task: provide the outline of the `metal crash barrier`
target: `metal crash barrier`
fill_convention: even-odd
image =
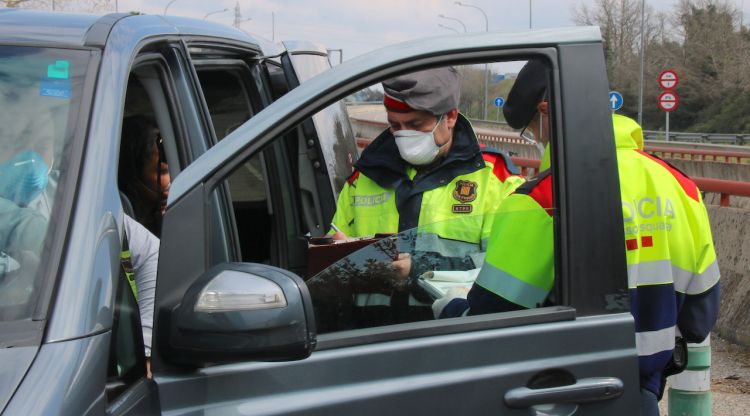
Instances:
[[[727,150],[718,146],[704,145],[706,147],[690,148],[686,146],[699,146],[688,143],[684,143],[680,148],[676,142],[663,142],[658,144],[652,143],[645,143],[645,151],[667,159],[678,159],[700,161],[707,161],[738,164],[750,164],[750,149]],[[518,132],[483,129],[477,128],[476,132],[480,145],[502,148],[510,152],[513,163],[521,169],[522,176],[528,177],[538,172],[540,161],[529,155],[537,155],[538,151],[534,144],[521,137]],[[726,207],[730,206],[730,196],[750,197],[750,183],[737,181],[698,177],[691,177],[695,182],[701,191],[720,194],[720,206]],[[357,132],[357,145],[361,152],[383,129],[387,128],[387,123],[379,121],[356,118],[351,118]]]

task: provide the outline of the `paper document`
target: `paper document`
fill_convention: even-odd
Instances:
[[[453,288],[464,288],[468,291],[475,281],[480,269],[479,268],[466,271],[431,271],[423,273],[419,278],[418,284],[433,297],[437,299],[446,295],[447,291]]]

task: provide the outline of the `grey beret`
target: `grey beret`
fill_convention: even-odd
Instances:
[[[507,122],[512,128],[519,129],[525,128],[537,112],[537,105],[547,92],[548,71],[547,66],[541,59],[530,59],[519,72],[515,82],[509,93],[505,104],[503,107],[503,113]]]
[[[440,115],[458,107],[460,95],[460,77],[456,69],[452,67],[443,67],[408,74],[390,79],[382,82],[385,94],[384,104],[389,111],[408,112],[418,110],[422,110],[435,115]]]

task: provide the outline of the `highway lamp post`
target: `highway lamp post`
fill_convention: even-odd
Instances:
[[[178,0],[170,0],[167,4],[164,9],[163,15],[166,15],[168,9],[171,5],[173,3]]]
[[[438,24],[438,26],[444,29],[450,30],[456,32],[454,33],[459,34],[458,30],[454,28],[441,24]]]
[[[531,31],[532,27],[532,0],[529,0],[529,28]]]
[[[224,8],[223,10],[218,10],[210,12],[204,15],[203,19],[205,20],[210,16],[215,14],[222,13],[228,11],[228,8]]]
[[[240,29],[241,24],[252,20],[252,18],[247,18],[239,20],[236,27],[239,29]]]
[[[458,22],[463,28],[465,33],[466,31],[467,33],[467,29],[465,24],[460,20],[459,19],[444,15],[445,14],[439,14],[438,17],[441,18],[449,20],[452,20]]]
[[[488,84],[489,72],[487,63],[484,67],[484,84],[483,105],[483,109],[482,114],[483,120],[487,120],[487,106]],[[473,8],[479,10],[483,14],[485,21],[485,32],[488,32],[488,20],[487,15],[483,9],[477,6],[456,1],[455,4],[459,6]]]
[[[638,116],[638,124],[642,126],[643,124],[642,118],[643,108],[643,95],[644,73],[645,40],[645,0],[642,0],[641,5],[641,23],[640,38],[640,63],[639,86]]]

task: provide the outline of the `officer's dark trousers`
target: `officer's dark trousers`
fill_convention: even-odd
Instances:
[[[652,392],[646,389],[642,388],[640,389],[641,407],[641,416],[659,416],[658,401],[657,396]]]

